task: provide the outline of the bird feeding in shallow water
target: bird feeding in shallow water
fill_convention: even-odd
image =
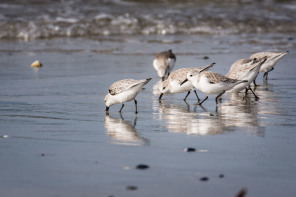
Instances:
[[[208,95],[213,94],[218,94],[215,99],[217,105],[218,103],[218,98],[222,96],[225,92],[225,91],[229,90],[238,84],[248,82],[245,80],[241,80],[231,79],[217,73],[209,71],[206,71],[206,69],[202,69],[204,70],[196,71],[192,71],[188,72],[187,77],[181,84],[182,86],[185,82],[190,81],[195,88],[207,94],[206,98],[197,104],[201,105],[204,101],[208,99]]]
[[[228,91],[235,92],[239,92],[245,89],[246,91],[244,97],[245,97],[249,89],[252,92],[256,99],[260,99],[259,98],[254,92],[251,88],[250,85],[257,76],[262,65],[266,62],[267,58],[268,57],[266,57],[259,59],[259,60],[255,58],[253,59],[240,59],[233,63],[229,71],[226,76],[227,77],[232,79],[241,80],[247,80],[247,82],[238,84]]]
[[[168,79],[167,79],[161,83],[159,89],[161,93],[159,97],[159,102],[164,94],[169,93],[173,94],[178,93],[188,92],[184,99],[185,102],[186,100],[186,99],[190,93],[191,90],[193,90],[197,98],[198,102],[200,101],[196,91],[193,86],[191,82],[188,81],[181,86],[180,85],[186,78],[187,77],[187,73],[191,71],[199,71],[203,69],[207,70],[213,66],[214,66],[215,63],[199,68],[182,68],[175,71],[169,75]]]
[[[104,100],[106,107],[106,112],[108,112],[110,107],[111,106],[115,104],[119,103],[123,104],[119,112],[121,113],[122,110],[125,102],[130,102],[128,101],[134,100],[136,109],[135,113],[138,113],[137,108],[137,102],[135,98],[145,84],[146,84],[152,79],[150,78],[141,80],[130,79],[126,79],[115,82],[110,86],[108,94],[106,95]]]
[[[254,59],[255,58],[259,60],[264,58],[267,57],[267,59],[263,65],[261,67],[259,71],[260,72],[264,72],[264,73],[263,77],[266,81],[268,77],[268,73],[275,69],[274,68],[274,67],[279,60],[283,58],[287,53],[288,55],[288,51],[284,52],[259,52],[254,54],[250,56],[250,59]],[[255,86],[256,86],[256,81],[255,83],[256,77],[253,81]]]
[[[158,76],[163,80],[165,80],[166,77],[170,75],[170,73],[175,66],[176,61],[176,57],[174,53],[173,53],[171,49],[170,50],[161,52],[156,54],[154,59],[153,62],[153,66],[157,72]]]

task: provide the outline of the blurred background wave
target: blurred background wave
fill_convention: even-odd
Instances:
[[[187,0],[103,0],[96,1],[92,0],[3,0],[0,3],[0,39],[13,39],[30,40],[46,38],[63,37],[89,37],[101,35],[127,35],[184,34],[195,34],[226,35],[256,33],[256,34],[273,33],[283,33],[292,34],[296,32],[296,1],[288,0],[263,0],[259,1],[243,0],[226,0],[222,1],[216,0],[212,1],[202,0],[191,1]]]

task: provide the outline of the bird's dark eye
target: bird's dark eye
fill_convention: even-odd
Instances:
[[[192,75],[189,76],[192,77]]]
[[[166,87],[163,87],[163,91],[165,88]]]

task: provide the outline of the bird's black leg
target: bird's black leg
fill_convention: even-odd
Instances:
[[[199,104],[200,101],[200,98],[199,98],[197,93],[195,89],[194,92],[197,98]]]
[[[259,98],[251,88],[251,86],[249,86],[248,89],[252,92],[255,97],[255,100],[259,100]]]
[[[206,98],[200,102],[199,101],[198,105],[202,105],[202,103],[208,99],[208,96],[206,96]]]
[[[134,126],[135,128],[137,120],[137,116],[135,116],[134,123],[133,127]]]
[[[184,101],[186,101],[186,99],[190,93],[190,91],[188,91],[186,97],[185,95]]]
[[[267,80],[268,74],[268,72],[265,72],[263,76],[263,79],[266,80]]]
[[[268,78],[268,73],[272,71],[273,69],[274,71],[274,67],[268,71],[264,73],[263,77],[266,81]]]
[[[256,87],[257,86],[256,81],[256,77],[253,81],[254,86]]]
[[[134,99],[136,109],[135,113],[137,114],[138,113],[137,108],[137,101]]]
[[[160,101],[163,95],[163,93],[161,93],[158,99],[160,103]]]
[[[218,98],[222,96],[225,92],[225,90],[222,91],[224,92],[219,93],[215,99],[216,103],[217,105],[218,103]]]
[[[122,106],[120,110],[119,109],[120,114],[124,106],[124,103],[122,103]]]

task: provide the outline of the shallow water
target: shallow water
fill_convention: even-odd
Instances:
[[[68,39],[37,40],[28,42],[2,40],[0,47],[0,125],[0,154],[1,158],[0,181],[1,196],[180,196],[233,196],[244,187],[248,190],[247,196],[292,196],[296,194],[295,120],[296,114],[295,104],[296,84],[295,56],[296,42],[290,34],[274,34],[264,35],[251,34],[242,36],[227,35],[223,36],[174,35],[170,36],[116,36]],[[245,58],[258,51],[268,50],[291,51],[276,66],[275,70],[270,73],[268,83],[263,82],[261,73],[257,80],[259,87],[255,90],[261,100],[256,101],[250,93],[245,101],[241,94],[237,95],[228,93],[223,96],[222,103],[216,106],[213,95],[202,107],[194,105],[196,101],[194,94],[189,95],[186,103],[182,100],[186,94],[164,95],[162,104],[158,103],[154,88],[158,81],[157,75],[152,66],[153,53],[171,48],[177,55],[176,69],[182,67],[203,66],[216,61],[212,70],[225,75],[232,63],[240,58]],[[134,102],[126,103],[121,117],[118,112],[120,105],[111,106],[110,115],[106,117],[103,99],[113,81],[128,78],[143,79],[149,77],[153,78],[137,96],[139,112],[136,116]],[[29,66],[37,58],[45,65],[39,69],[34,69]],[[150,169],[140,170],[133,168],[139,164],[149,165]],[[195,148],[196,152],[188,153],[183,150],[189,147]],[[208,177],[209,181],[199,181],[203,177]],[[136,190],[127,189],[128,186],[136,186]],[[199,92],[200,97],[206,96]]]

